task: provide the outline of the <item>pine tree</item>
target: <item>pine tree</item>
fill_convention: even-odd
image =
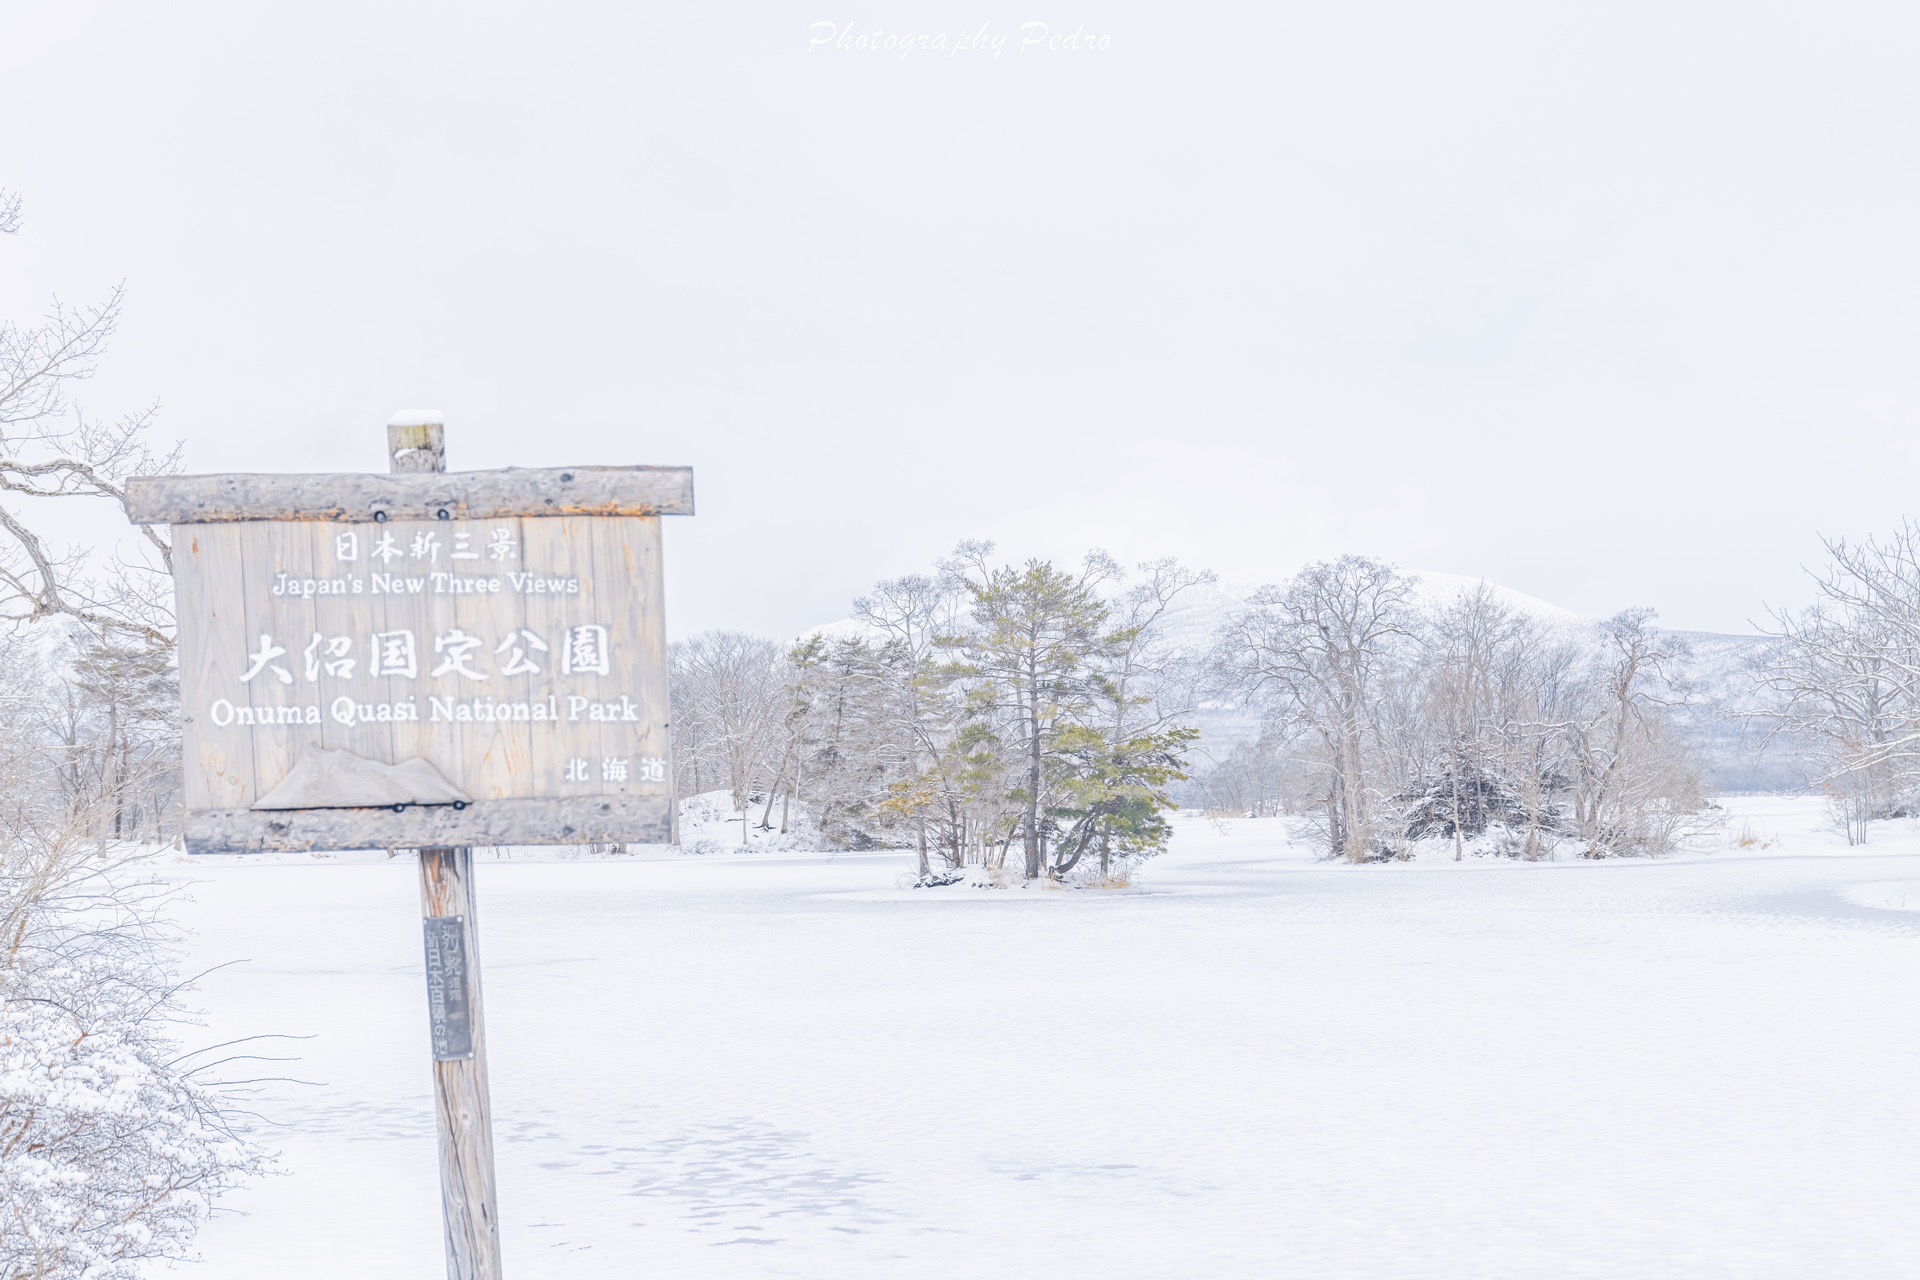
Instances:
[[[972,598],[972,628],[950,646],[956,651],[952,674],[967,684],[969,715],[989,725],[1019,763],[1019,783],[1009,798],[1018,806],[1026,877],[1039,878],[1045,869],[1051,765],[1076,749],[1078,731],[1100,704],[1104,690],[1103,663],[1119,646],[1109,627],[1109,611],[1097,588],[1117,571],[1104,556],[1091,556],[1080,575],[1068,574],[1043,561],[1031,560],[1019,567],[990,565],[987,544],[964,544],[948,567]]]

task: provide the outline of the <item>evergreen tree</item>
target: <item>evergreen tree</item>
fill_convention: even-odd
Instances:
[[[1019,761],[1019,785],[1009,798],[1019,806],[1025,874],[1030,880],[1044,874],[1048,833],[1049,783],[1080,740],[1077,733],[1098,709],[1107,691],[1105,664],[1121,645],[1109,628],[1109,610],[1097,588],[1114,575],[1116,566],[1103,556],[1091,556],[1080,575],[1068,574],[1043,561],[1031,560],[1019,567],[991,565],[989,544],[964,544],[948,567],[971,597],[971,628],[949,643],[956,656],[950,672],[967,686],[968,711]]]

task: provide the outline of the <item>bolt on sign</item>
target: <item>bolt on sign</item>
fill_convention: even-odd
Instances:
[[[608,467],[375,475],[228,475],[143,478],[128,485],[135,521],[172,524],[185,749],[185,838],[191,852],[225,852],[670,841],[672,827],[659,515],[692,513],[690,468]]]

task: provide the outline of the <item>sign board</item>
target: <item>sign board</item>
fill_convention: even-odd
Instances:
[[[474,473],[354,478],[361,490],[309,477],[172,477],[138,482],[135,514],[171,518],[184,724],[186,839],[191,852],[669,841],[672,803],[658,511],[691,510],[691,475],[682,469],[611,469]],[[567,482],[591,481],[594,515],[563,499]],[[315,507],[313,493],[351,493],[353,502]],[[664,492],[659,471],[678,471],[684,496]]]

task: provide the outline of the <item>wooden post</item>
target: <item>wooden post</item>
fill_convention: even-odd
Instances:
[[[464,994],[470,1039],[461,1046],[457,1026],[444,1040],[436,1033],[434,1076],[447,1280],[500,1280],[502,1272],[482,1003],[470,848],[426,848],[419,851],[423,912],[428,939],[430,1000],[438,982],[452,988],[448,1006]],[[442,1052],[457,1053],[463,1048],[468,1056],[442,1058]]]
[[[471,848],[441,847],[418,850],[430,1009],[447,1280],[501,1280],[502,1275]],[[436,414],[398,414],[387,426],[391,472],[441,472],[445,470],[444,428]]]
[[[404,412],[395,416],[387,426],[391,473],[439,473],[445,471],[444,426],[434,413]]]

